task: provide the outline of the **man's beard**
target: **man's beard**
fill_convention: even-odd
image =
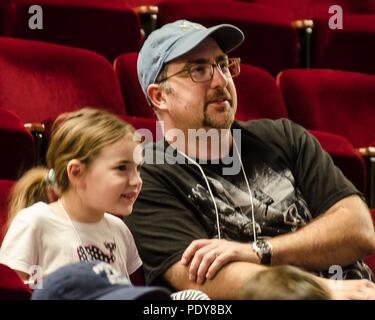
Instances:
[[[230,94],[226,90],[222,89],[217,89],[214,95],[208,98],[205,104],[203,116],[203,127],[209,128],[222,129],[229,129],[234,121],[234,110],[232,104],[232,100]],[[230,108],[222,112],[226,114],[225,119],[218,111],[214,113],[218,116],[213,116],[208,113],[208,107],[209,103],[220,97],[225,97],[230,104]]]
[[[226,115],[225,119],[220,115],[216,117],[217,116],[212,116],[207,112],[207,108],[205,108],[203,118],[203,127],[207,128],[224,129],[229,129],[231,126],[234,120],[234,114],[232,106],[231,108],[225,111]]]

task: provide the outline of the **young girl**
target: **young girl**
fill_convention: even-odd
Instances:
[[[116,217],[130,214],[141,187],[142,182],[139,175],[140,163],[142,159],[141,151],[132,139],[134,129],[113,115],[103,111],[86,108],[78,111],[62,115],[55,123],[47,155],[48,168],[36,168],[31,170],[17,183],[12,195],[9,214],[8,229],[0,250],[0,262],[15,270],[26,281],[35,271],[42,277],[67,264],[80,261],[99,260],[107,262],[124,275],[128,277],[140,269],[142,264],[131,233],[122,220]]]

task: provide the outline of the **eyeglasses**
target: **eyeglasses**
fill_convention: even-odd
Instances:
[[[207,63],[196,63],[188,65],[181,70],[176,73],[164,78],[158,81],[160,83],[165,81],[172,77],[182,73],[187,72],[193,82],[197,82],[198,83],[211,81],[213,77],[214,73],[214,68],[217,67],[222,73],[225,77],[230,78],[234,78],[240,74],[240,58],[230,58],[223,60],[219,61],[213,64]]]

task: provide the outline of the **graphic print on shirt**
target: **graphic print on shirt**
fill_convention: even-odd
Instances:
[[[116,248],[116,244],[113,242],[111,243],[105,242],[104,245],[107,250],[109,250],[108,254],[104,252],[98,247],[94,245],[85,245],[87,246],[79,245],[77,248],[77,253],[80,261],[84,261],[97,260],[109,263],[110,264],[115,262],[116,258],[113,252]]]
[[[269,167],[264,166],[261,170],[256,170],[253,178],[249,179],[250,188],[252,192],[257,234],[263,237],[273,236],[298,229],[312,219],[310,212],[298,189],[294,189],[294,179],[290,171],[287,169],[281,172],[276,172]],[[249,241],[253,241],[253,226],[250,196],[245,181],[241,181],[237,186],[218,175],[214,177],[208,177],[209,182],[213,192],[219,215],[220,225],[221,231],[223,238],[234,240]],[[196,184],[191,190],[191,192],[188,196],[199,209],[203,213],[203,217],[209,227],[213,235],[217,235],[217,226],[209,221],[216,221],[216,215],[212,199],[206,187],[200,184]]]

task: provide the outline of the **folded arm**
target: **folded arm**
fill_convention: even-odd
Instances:
[[[177,290],[192,289],[200,290],[204,292],[212,299],[234,299],[238,298],[238,294],[246,280],[260,270],[264,269],[266,267],[246,262],[233,262],[224,266],[213,279],[207,279],[203,283],[199,284],[189,279],[188,267],[179,261],[167,270],[164,275],[165,279]]]
[[[273,247],[272,264],[279,265],[286,264],[290,264],[302,267],[309,270],[320,270],[329,268],[332,265],[340,265],[345,266],[375,251],[375,234],[371,216],[368,209],[361,199],[357,196],[350,196],[339,201],[323,214],[297,231],[273,238],[270,241]]]
[[[326,212],[297,231],[268,239],[272,245],[272,265],[281,265],[290,264],[309,270],[324,270],[333,265],[347,265],[375,251],[375,233],[370,214],[366,206],[358,196],[350,196],[339,201]],[[252,252],[250,244],[224,240],[212,239],[201,239],[192,242],[182,256],[182,263],[189,266],[190,279],[200,282],[206,277],[211,278],[226,264],[233,261],[244,261],[259,264],[259,259],[256,254]]]
[[[319,217],[297,231],[269,239],[273,247],[272,265],[279,265],[292,264],[308,270],[317,270],[326,269],[333,265],[347,265],[375,251],[375,234],[371,216],[366,206],[358,196],[350,196],[339,201]],[[264,267],[259,265],[259,260],[256,254],[251,251],[251,244],[215,239],[200,239],[192,242],[185,251],[180,261],[171,267],[165,274],[165,278],[174,286],[179,289],[190,288],[200,289],[209,295],[225,299],[234,297],[241,284],[247,278]],[[375,298],[375,287],[366,280],[352,281],[345,281],[340,290],[328,280],[319,279],[332,288],[332,296],[338,298],[353,298],[364,297],[361,293],[364,288],[369,291],[368,296],[373,299]],[[228,283],[232,284],[230,290]]]

